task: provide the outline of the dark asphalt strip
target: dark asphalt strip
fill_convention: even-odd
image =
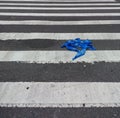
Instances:
[[[12,39],[14,40],[0,40],[0,50],[11,51],[9,50],[14,51],[30,50],[52,50],[50,51],[55,50],[66,50],[65,48],[61,48],[61,45],[67,40],[63,40],[47,39],[34,39],[20,40],[16,40]],[[120,50],[120,39],[116,40],[92,40],[93,44],[97,49],[98,50]]]
[[[81,7],[85,8],[85,7],[120,7],[120,5],[106,5],[108,4],[104,5],[98,5],[96,6],[95,4],[93,5],[76,5],[78,6],[73,5],[67,6],[69,5],[64,6],[66,5],[62,6],[58,5],[52,6],[53,5],[50,6],[46,5],[42,6],[38,4],[39,5],[24,5],[26,4],[21,5],[17,4],[19,5],[9,5],[5,4],[7,5],[0,5],[0,7],[35,7],[46,8],[44,7],[49,8],[47,7],[51,8],[49,7],[54,8],[54,7],[63,8],[70,8],[75,7],[73,8],[77,7],[75,8],[79,7],[77,8]]]
[[[93,20],[120,20],[120,16],[113,16],[115,17],[111,16],[91,16],[93,17],[89,16],[73,16],[75,17],[71,16],[66,16],[68,17],[60,16],[51,16],[53,17],[49,16],[20,16],[8,15],[6,16],[0,15],[0,20],[7,20],[7,21],[11,20],[9,21],[14,20],[19,20],[17,21],[24,20],[43,20],[58,21],[81,21],[88,20],[86,21]]]
[[[116,0],[114,1],[119,3],[120,1],[120,0]]]
[[[18,107],[14,108],[10,107],[11,108],[7,108],[3,107],[5,108],[0,108],[0,118],[120,118],[120,108],[115,108],[111,107],[107,108],[108,107],[104,108],[83,108],[85,107],[81,108],[16,108]]]
[[[109,24],[105,25],[102,24],[98,25],[0,25],[0,30],[1,34],[3,32],[21,32],[26,33],[35,32],[39,32],[54,33],[120,33],[120,24]]]
[[[120,9],[111,9],[107,10],[109,9],[97,10],[95,9],[91,10],[85,9],[87,10],[33,10],[35,9],[31,10],[26,10],[28,9],[24,10],[12,9],[0,9],[0,12],[5,12],[9,13],[7,12],[16,13],[120,13]]]
[[[113,1],[105,2],[99,2],[101,1],[95,2],[88,2],[90,1],[86,2],[81,2],[83,1],[79,2],[70,2],[72,1],[64,2],[66,1],[62,2],[63,1],[59,2],[60,1],[56,2],[52,1],[51,2],[47,1],[46,2],[42,1],[16,1],[18,0],[14,1],[6,1],[2,0],[4,1],[0,1],[0,3],[32,3],[36,4],[34,3],[47,4],[90,4],[88,3],[93,4],[100,4],[113,3],[117,3]]]
[[[0,62],[0,82],[40,82],[120,82],[120,73],[119,75],[120,69],[120,63],[116,62],[110,62],[112,63],[104,62],[95,62],[94,64],[90,63],[68,63],[62,64],[64,63],[56,64],[45,64],[29,63],[11,62]]]

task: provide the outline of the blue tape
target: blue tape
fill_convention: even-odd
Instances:
[[[86,40],[82,40],[79,38],[77,38],[73,40],[69,40],[64,43],[61,47],[61,48],[65,48],[71,51],[74,51],[78,53],[75,55],[76,56],[71,59],[74,60],[81,56],[83,56],[86,52],[86,50],[95,50],[97,49],[93,47],[92,41],[87,39]]]

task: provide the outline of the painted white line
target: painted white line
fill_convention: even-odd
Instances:
[[[36,20],[32,20],[18,21],[1,21],[0,19],[0,25],[94,25],[98,24],[96,25],[107,24],[120,24],[120,20],[100,20],[86,21],[42,21],[38,20],[40,21]]]
[[[87,51],[85,55],[79,58],[74,61],[72,61],[72,59],[76,54],[76,52],[68,51],[0,51],[0,61],[9,62],[13,61],[29,63],[44,63],[42,64],[49,63],[71,63],[84,62],[91,63],[103,61],[108,62],[120,62],[120,50],[113,50],[111,51]]]
[[[0,40],[7,40],[12,39],[16,40],[20,39],[18,40],[23,40],[30,39],[28,40],[33,39],[49,39],[62,40],[66,40],[73,39],[79,37],[82,39],[88,39],[86,38],[93,40],[100,40],[98,39],[105,40],[114,40],[118,39],[119,41],[120,37],[120,33],[0,33]]]
[[[101,82],[0,82],[0,106],[3,107],[16,107],[14,106],[21,107],[83,107],[83,103],[85,107],[120,107],[120,83],[116,82],[112,83],[108,82],[107,83]],[[29,87],[29,89],[25,89],[28,87]]]
[[[67,7],[62,8],[58,7],[45,7],[47,8],[43,7],[32,7],[32,10],[106,10],[107,9],[112,11],[114,9],[120,9],[120,7],[82,7],[84,8],[80,7],[74,7],[70,8],[72,7],[66,8]],[[18,9],[25,10],[31,10],[31,7],[2,7],[4,6],[0,7],[0,9],[11,9],[20,10]]]
[[[37,5],[42,6],[101,6],[99,5],[103,6],[107,6],[105,5],[110,6],[108,5],[112,6],[111,5],[115,6],[119,6],[120,4],[120,3],[85,3],[81,4],[79,3],[75,4],[71,3],[70,5],[70,3],[64,4],[53,4],[51,3],[47,4],[39,3],[41,4],[37,3],[36,4],[34,3],[0,3],[0,5],[16,5],[23,6],[21,5],[31,6],[29,5],[35,6],[39,6]]]
[[[90,16],[120,16],[120,13],[58,13],[60,14],[56,13],[15,13],[7,12],[9,13],[4,12],[6,13],[3,12],[1,13],[0,14],[0,15],[5,16],[13,16],[11,15],[16,16],[62,16],[60,17],[65,16],[63,17],[74,16],[72,17],[77,16],[87,16],[85,17]]]

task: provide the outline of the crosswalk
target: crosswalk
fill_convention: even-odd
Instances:
[[[25,117],[22,111],[26,111],[26,118],[32,118],[36,116],[32,115],[37,113],[36,118],[59,118],[63,117],[72,118],[79,118],[80,116],[84,118],[101,118],[101,114],[106,118],[112,117],[116,118],[120,118],[120,73],[120,22],[120,3],[116,0],[64,0],[60,1],[54,0],[0,0],[0,113],[0,118],[11,118],[19,116],[21,117]],[[59,48],[66,40],[76,38],[78,37],[85,39],[92,39],[94,46],[98,49],[95,51],[87,51],[85,56],[72,61],[72,57],[76,54],[67,50]]]

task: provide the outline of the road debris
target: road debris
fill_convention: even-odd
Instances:
[[[77,38],[73,40],[69,40],[64,43],[61,47],[61,48],[65,48],[71,51],[74,51],[78,53],[75,55],[76,56],[71,59],[74,60],[81,56],[83,56],[86,52],[86,50],[95,50],[97,49],[93,47],[92,41],[87,39],[86,40],[82,40],[79,38]]]

